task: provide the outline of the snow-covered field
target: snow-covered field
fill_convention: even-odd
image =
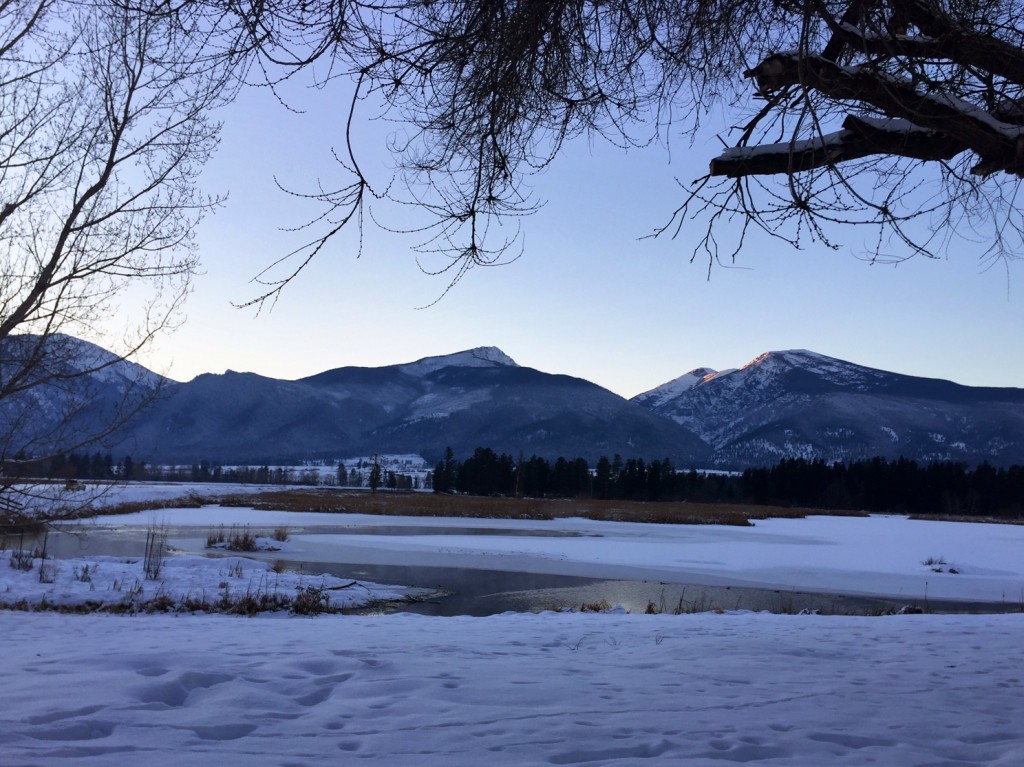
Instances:
[[[855,617],[742,613],[683,615],[507,614],[484,618],[439,618],[414,615],[353,616],[89,615],[0,612],[0,765],[313,765],[600,765],[749,763],[771,765],[1024,765],[1024,614]],[[313,561],[334,546],[384,561],[491,563],[496,569],[518,564],[542,572],[694,575],[752,584],[861,586],[864,593],[907,594],[916,589],[971,599],[1015,602],[1024,585],[1024,527],[913,522],[901,518],[768,520],[753,528],[641,526],[566,520],[549,523],[283,514],[212,508],[160,511],[161,521],[174,526],[244,523],[267,527],[288,524],[295,532],[289,546]],[[457,535],[373,535],[338,532],[338,525],[436,528],[446,525],[462,528]],[[146,514],[107,520],[115,525],[148,524]],[[546,530],[543,537],[523,536],[523,526]],[[509,526],[517,535],[494,535]]]
[[[1024,763],[1024,616],[899,616],[883,618],[780,616],[763,614],[667,616],[566,614],[506,615],[489,618],[433,618],[418,616],[244,619],[224,616],[136,617],[0,613],[1,676],[0,753],[4,765],[393,765],[397,766],[721,764],[809,765],[1019,765]]]

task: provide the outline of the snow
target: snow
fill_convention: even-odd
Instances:
[[[87,371],[91,379],[107,384],[122,386],[126,384],[147,389],[155,389],[169,380],[128,359],[124,358],[97,345],[63,333],[55,333],[45,338],[46,349],[58,363],[66,365],[74,361],[73,369],[77,371]],[[29,344],[38,343],[40,336],[29,334],[12,336],[12,340]]]
[[[880,427],[880,428],[887,437],[894,443],[899,443],[899,437],[895,430],[889,427],[884,426]]]
[[[424,420],[449,418],[453,413],[470,409],[474,406],[489,402],[494,396],[492,391],[486,387],[465,389],[457,393],[451,389],[438,392],[430,392],[418,398],[409,404],[409,413],[403,421],[406,426]]]
[[[719,375],[718,371],[704,367],[694,369],[675,379],[636,396],[632,399],[652,410],[657,410],[702,382]]]
[[[746,145],[728,148],[715,159],[730,161],[742,160],[767,155],[794,155],[832,148],[840,149],[851,134],[847,129],[800,140],[794,139],[784,142],[750,146]]]
[[[652,762],[700,767],[739,762],[770,765],[1015,765],[1024,763],[1024,615],[791,616],[741,612],[665,615],[550,613],[444,618],[415,615],[299,617],[277,612],[250,619],[223,615],[77,615],[0,611],[1,752],[4,765],[329,765],[357,763],[425,767],[464,765],[633,765]],[[266,512],[211,507],[159,511],[167,525],[205,529],[212,524],[289,525],[292,546],[306,560],[342,544],[362,547],[363,553],[412,564],[446,556],[450,563],[516,564],[548,571],[701,573],[726,580],[856,586],[865,592],[907,593],[924,582],[965,598],[1003,587],[1024,590],[1024,527],[923,522],[891,517],[763,520],[753,528],[677,527],[588,521],[455,520]],[[385,525],[420,528],[431,535],[338,535],[339,524],[353,530]],[[94,522],[137,529],[155,516],[143,513]],[[173,556],[166,571],[195,571],[197,562]],[[15,584],[14,570],[0,563],[2,583]]]
[[[154,501],[164,502],[194,496],[206,498],[217,498],[230,495],[246,495],[281,490],[281,485],[269,485],[241,483],[142,482],[112,483],[105,485],[91,480],[75,493],[68,493],[65,498],[94,499],[97,505],[105,506],[131,502]],[[97,495],[96,487],[103,488]]]
[[[407,472],[425,471],[431,468],[420,454],[404,453],[402,454],[385,454],[356,456],[340,459],[347,470],[362,465],[373,465],[375,458],[382,467]]]
[[[446,367],[494,367],[505,366],[518,367],[514,360],[496,347],[479,347],[447,355],[423,358],[415,362],[399,366],[410,375],[423,376]]]
[[[234,618],[229,616],[135,617],[0,613],[4,703],[0,716],[0,747],[9,765],[315,765],[364,764],[405,766],[686,764],[695,767],[735,763],[819,767],[823,765],[1017,765],[1023,762],[1024,616],[901,616],[874,618],[744,614],[673,616],[553,614],[468,618],[388,617]]]
[[[961,117],[976,121],[989,130],[1011,141],[1018,141],[1024,133],[1021,127],[1003,122],[981,106],[948,93],[940,92],[923,92],[916,89],[916,84],[911,78],[892,76],[880,71],[872,64],[860,64],[848,66],[839,66],[838,69],[847,75],[853,77],[865,72],[882,83],[891,83],[898,93],[904,89],[913,89],[914,95],[923,102],[930,102],[938,107],[939,115],[928,115],[925,108],[918,108],[914,116],[916,123],[926,120],[937,124],[944,120],[949,121],[954,118],[950,115],[942,115],[943,110],[951,110]],[[800,53],[778,54],[778,56],[794,58],[799,66],[800,62]]]
[[[346,476],[354,469],[361,478],[362,486],[366,486],[375,461],[385,472],[390,471],[418,479],[421,484],[432,468],[421,455],[409,453],[397,454],[383,454],[352,456],[334,460],[309,460],[296,464],[244,464],[222,465],[224,472],[241,469],[258,469],[265,466],[272,474],[280,470],[288,479],[289,484],[295,483],[305,485],[349,486],[348,479],[341,483],[337,481],[338,463],[344,465]],[[202,489],[196,489],[197,493],[205,495]],[[283,489],[281,485],[277,485],[275,489]],[[214,492],[213,497],[223,494]]]
[[[1019,126],[1003,122],[980,106],[947,93],[929,93],[921,95],[923,100],[929,100],[942,106],[949,106],[964,117],[976,120],[992,131],[1000,134],[1005,138],[1011,141],[1019,141],[1024,134],[1024,130]]]
[[[0,603],[13,604],[24,598],[34,606],[44,600],[51,605],[63,606],[86,605],[144,609],[146,604],[159,597],[177,605],[186,600],[209,603],[232,602],[245,595],[292,598],[298,590],[323,588],[333,609],[361,607],[371,603],[407,599],[421,594],[402,587],[355,581],[327,575],[305,575],[289,572],[275,573],[268,563],[238,556],[230,556],[214,559],[198,556],[169,556],[163,559],[155,578],[147,579],[143,557],[90,556],[63,560],[46,560],[43,565],[45,576],[39,575],[40,559],[32,560],[32,570],[22,570],[12,565],[13,551],[0,552]],[[260,538],[263,551],[281,551],[289,545]]]
[[[803,349],[766,352],[745,365],[739,370],[752,372],[760,369],[774,374],[794,368],[803,370],[835,384],[865,389],[868,383],[880,380],[887,374],[883,372]]]
[[[932,131],[921,127],[906,119],[894,117],[877,117],[866,115],[857,115],[855,119],[860,122],[869,125],[875,129],[881,131],[885,131],[905,135],[915,133],[931,133]]]
[[[736,448],[737,440],[786,414],[806,409],[813,395],[809,393],[825,384],[842,389],[868,392],[874,390],[889,374],[803,349],[792,349],[761,354],[738,369],[721,372],[707,377],[689,389],[651,409],[689,429],[718,450]],[[770,453],[791,456],[807,455],[815,452],[806,441],[794,445],[763,443]],[[795,371],[809,375],[795,385],[786,377]]]
[[[817,135],[807,139],[791,139],[785,142],[745,146],[729,147],[715,159],[730,161],[735,161],[767,155],[796,155],[824,150],[842,150],[851,139],[856,140],[859,136],[857,131],[845,128],[840,130]],[[921,127],[906,119],[893,117],[881,118],[859,115],[852,119],[869,125],[876,130],[907,136],[915,133],[926,134],[932,133],[933,129]]]

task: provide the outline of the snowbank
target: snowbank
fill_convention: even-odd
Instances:
[[[347,609],[385,601],[400,601],[423,596],[422,590],[344,579],[329,575],[305,575],[289,572],[277,573],[265,562],[234,556],[213,559],[196,556],[168,556],[147,561],[145,557],[92,556],[61,560],[34,558],[28,552],[0,551],[0,606],[12,605],[64,607],[81,606],[129,611],[158,609],[163,610],[228,610],[236,608],[240,600],[247,598],[276,609],[289,609],[298,593],[315,590],[322,596],[325,609]]]

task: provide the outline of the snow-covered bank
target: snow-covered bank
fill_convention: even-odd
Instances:
[[[1003,603],[1013,610],[1024,604],[1024,526],[924,521],[888,516],[760,520],[753,527],[641,524],[571,519],[545,521],[437,518],[277,512],[212,506],[196,509],[169,509],[86,521],[85,525],[146,526],[164,524],[205,530],[221,525],[249,525],[267,530],[286,525],[292,532],[290,557],[305,561],[454,567],[765,588],[890,597],[907,601],[952,600]]]
[[[0,605],[67,607],[80,606],[128,611],[155,609],[224,610],[238,609],[240,602],[252,606],[261,604],[274,609],[290,609],[298,593],[316,598],[324,609],[346,609],[380,602],[408,600],[423,595],[421,591],[323,575],[274,572],[267,563],[234,556],[212,559],[196,556],[170,556],[150,562],[147,569],[146,557],[91,556],[65,560],[33,558],[15,551],[0,551]]]
[[[0,613],[0,690],[0,752],[4,765],[318,765],[373,764],[393,767],[683,764],[696,767],[738,762],[793,767],[831,765],[1018,765],[1024,763],[1024,616],[903,616],[883,618],[783,616],[760,614],[665,616],[551,614],[461,618],[411,616],[241,619],[223,616],[135,617]]]

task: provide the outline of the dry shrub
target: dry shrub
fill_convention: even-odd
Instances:
[[[329,609],[330,603],[330,597],[325,586],[297,586],[296,595],[291,603],[291,613],[298,615],[317,615]]]
[[[73,570],[75,580],[85,583],[92,583],[92,577],[98,568],[94,563],[91,567],[88,563],[79,568],[76,566]]]
[[[931,521],[959,522],[993,524],[1024,525],[1024,518],[1020,517],[1002,517],[955,515],[935,514],[913,514],[908,517],[910,520]]]
[[[247,526],[241,527],[232,524],[230,531],[226,533],[222,525],[217,531],[208,534],[206,540],[206,548],[212,548],[223,544],[226,549],[232,551],[253,552],[258,550],[256,537]]]
[[[157,580],[161,574],[168,532],[166,526],[151,526],[147,531],[144,559],[144,572],[147,580]]]
[[[40,559],[38,579],[39,583],[50,584],[55,583],[60,569],[59,565],[55,560],[47,559]]]
[[[206,542],[206,548],[212,548],[222,543],[226,543],[226,538],[223,525],[216,532],[212,532],[207,535]]]
[[[239,530],[233,527],[227,541],[227,548],[232,551],[253,552],[258,549],[256,538],[247,526]]]
[[[10,553],[9,564],[11,568],[27,572],[33,570],[33,557],[31,553],[20,549]]]
[[[198,595],[189,592],[180,602],[179,609],[186,612],[208,612],[211,606],[206,597],[205,592],[201,591]]]
[[[159,612],[169,612],[178,609],[178,603],[166,593],[160,592],[153,598],[147,601],[140,607],[148,613]]]

